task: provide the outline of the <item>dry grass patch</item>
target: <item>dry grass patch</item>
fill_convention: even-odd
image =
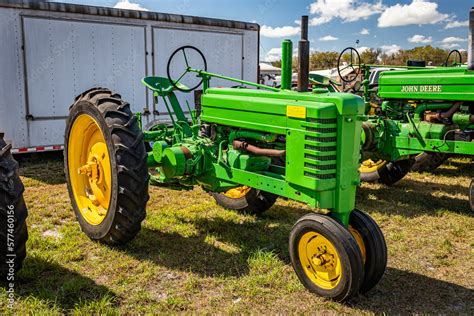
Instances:
[[[310,209],[295,202],[281,200],[260,218],[221,209],[203,190],[177,192],[152,187],[147,217],[137,238],[124,247],[112,248],[90,241],[80,230],[70,205],[64,178],[61,157],[52,154],[45,156],[34,156],[22,162],[22,177],[26,187],[25,197],[29,208],[29,227],[28,256],[23,269],[17,276],[15,312],[24,313],[32,311],[51,314],[77,313],[88,314],[197,312],[202,313],[317,313],[321,312],[358,314],[373,313],[457,313],[474,314],[474,274],[474,222],[466,196],[472,172],[472,161],[465,159],[452,159],[433,174],[412,174],[391,189],[377,184],[364,184],[358,193],[358,208],[367,211],[380,225],[385,234],[389,250],[389,267],[381,283],[366,296],[361,296],[344,305],[322,300],[306,291],[293,273],[288,256],[288,235],[294,222]],[[0,288],[0,313],[6,313],[5,290]]]

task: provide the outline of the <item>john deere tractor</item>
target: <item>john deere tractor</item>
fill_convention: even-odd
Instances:
[[[387,185],[394,184],[405,176],[419,158],[426,159],[426,163],[435,167],[448,155],[457,155],[474,156],[474,68],[473,45],[474,8],[470,18],[469,62],[467,67],[460,62],[448,67],[449,55],[444,66],[431,68],[408,67],[404,70],[387,71],[380,74],[377,90],[371,89],[369,79],[371,65],[362,65],[357,51],[351,47],[347,49],[355,59],[355,63],[351,62],[349,66],[365,72],[363,84],[368,119],[363,125],[363,161],[361,169],[366,179],[378,180]],[[473,211],[473,184],[470,188],[470,204]],[[374,94],[380,103],[374,105],[372,101]]]
[[[28,238],[27,228],[26,224],[27,210],[23,195],[24,188],[18,174],[18,164],[11,155],[11,145],[4,142],[4,135],[0,132],[0,282],[7,282],[9,283],[14,281],[14,272],[21,268],[24,259],[26,255],[26,242]]]
[[[261,213],[271,207],[279,196],[304,203],[316,209],[327,209],[328,214],[310,213],[299,219],[290,233],[289,248],[292,265],[301,282],[313,293],[338,301],[345,301],[360,292],[367,292],[379,282],[386,268],[387,250],[382,231],[368,214],[355,209],[355,195],[359,180],[358,168],[365,102],[358,96],[317,90],[307,93],[308,71],[304,71],[306,82],[299,91],[291,91],[292,43],[286,39],[283,43],[283,71],[281,88],[273,88],[208,72],[204,56],[197,48],[188,46],[177,49],[169,59],[167,77],[146,77],[142,83],[166,106],[169,118],[142,130],[140,115],[134,115],[120,95],[105,88],[93,88],[79,95],[71,107],[65,135],[65,159],[67,183],[72,204],[82,230],[92,239],[112,245],[125,244],[136,236],[146,215],[149,184],[180,190],[200,186],[222,206],[239,211]],[[176,93],[188,93],[202,85],[200,109],[191,111],[190,117],[186,116],[183,105],[179,103]],[[243,86],[233,88],[211,88],[213,78],[228,80]],[[181,75],[174,77],[172,66],[178,58],[185,66]],[[183,84],[182,80],[186,75],[198,81],[190,87]],[[192,68],[198,58],[203,68]]]

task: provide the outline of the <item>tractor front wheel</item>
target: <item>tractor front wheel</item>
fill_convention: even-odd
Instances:
[[[356,240],[347,229],[338,222],[330,217],[325,215],[310,213],[299,219],[292,229],[289,240],[289,248],[291,263],[299,279],[308,290],[320,296],[341,302],[349,299],[357,293],[364,279],[364,268],[362,255]]]
[[[2,281],[6,281],[5,277],[9,274],[20,269],[26,256],[26,243],[28,238],[28,234],[26,222],[27,214],[27,208],[23,197],[24,187],[18,174],[18,164],[13,158],[11,152],[11,146],[6,144],[3,138],[3,134],[0,134],[0,232],[0,277]]]
[[[277,199],[277,195],[259,190],[246,186],[236,187],[223,193],[210,192],[211,196],[216,200],[217,204],[227,209],[240,211],[240,212],[258,215],[263,213],[273,206]]]
[[[380,281],[386,269],[387,263],[387,246],[382,231],[374,220],[367,214],[358,210],[354,210],[350,216],[349,230],[356,240],[362,255],[365,273],[364,274],[364,280],[361,285],[359,292],[364,293],[368,292],[371,289]]]
[[[65,150],[64,154],[66,170],[66,176],[70,198],[81,228],[91,239],[113,245],[124,244],[134,238],[141,228],[141,224],[146,214],[146,205],[149,198],[148,189],[148,179],[147,156],[143,140],[143,136],[136,118],[131,112],[129,104],[123,101],[120,96],[107,89],[97,88],[86,91],[77,97],[70,110],[65,133]]]

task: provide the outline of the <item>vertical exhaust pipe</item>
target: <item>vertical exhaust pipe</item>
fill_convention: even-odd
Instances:
[[[474,32],[474,7],[473,7],[470,12],[469,25],[469,29],[468,58],[468,69],[470,70],[474,70],[474,38],[473,40]]]
[[[286,90],[291,90],[292,86],[292,63],[293,45],[291,40],[285,39],[282,43],[282,56],[281,79],[281,89]]]
[[[301,16],[301,39],[298,46],[298,92],[307,92],[309,84],[309,63],[310,43],[308,40],[308,16]]]

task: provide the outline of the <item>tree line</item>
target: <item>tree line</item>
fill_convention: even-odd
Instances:
[[[426,45],[406,50],[400,50],[392,54],[388,54],[379,49],[367,49],[360,53],[361,63],[368,64],[391,65],[397,66],[406,65],[407,61],[410,60],[425,61],[427,65],[436,66],[440,66],[444,64],[448,55],[451,50],[434,47],[430,45]],[[328,51],[330,52],[313,52],[310,56],[310,70],[317,70],[333,68],[337,66],[337,62],[340,52]],[[457,54],[453,53],[450,58],[447,64],[451,64],[454,62],[459,62],[459,58]],[[467,51],[461,51],[462,59],[462,64],[467,61]],[[296,57],[293,60],[293,66],[295,72],[297,70],[298,61]],[[272,65],[276,67],[281,67],[281,60],[272,62]],[[343,57],[343,61],[350,61],[350,55],[346,53]],[[353,63],[357,63],[355,57],[353,57]]]

